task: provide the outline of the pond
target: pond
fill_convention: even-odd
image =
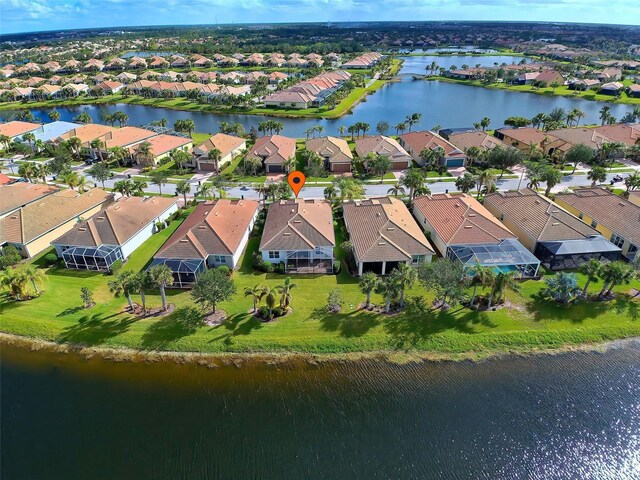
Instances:
[[[115,363],[3,346],[1,354],[2,479],[25,478],[103,479],[254,478],[410,479],[417,478],[459,479],[464,478],[499,479],[539,478],[613,480],[637,478],[640,467],[640,346],[636,343],[601,353],[576,353],[528,358],[505,358],[480,362],[391,364],[378,361],[338,362],[313,365],[300,362],[280,365],[254,364],[213,368],[167,363],[143,364]]]
[[[557,96],[548,96],[483,88],[437,81],[413,80],[410,74],[417,73],[424,74],[426,66],[433,61],[446,68],[452,64],[460,66],[464,63],[490,65],[495,62],[518,63],[523,57],[495,56],[469,57],[416,56],[406,57],[399,81],[388,83],[353,109],[353,113],[335,120],[295,118],[277,119],[285,125],[282,134],[294,137],[304,137],[307,129],[315,125],[322,125],[326,134],[337,134],[339,126],[348,126],[360,121],[371,124],[370,133],[374,133],[376,124],[381,120],[385,120],[392,126],[404,120],[407,114],[418,112],[423,115],[422,120],[413,129],[430,129],[437,125],[443,128],[470,127],[485,116],[491,119],[490,128],[499,128],[508,116],[520,116],[531,118],[539,113],[548,113],[558,107],[568,110],[578,108],[585,112],[584,124],[599,123],[599,111],[605,103]],[[161,118],[166,118],[171,126],[176,120],[192,118],[196,125],[196,131],[214,133],[218,131],[219,122],[241,122],[247,130],[272,117],[256,115],[220,114],[187,112],[136,105],[119,104],[107,106],[83,106],[71,108],[57,108],[63,120],[71,120],[82,111],[88,112],[96,122],[100,122],[100,112],[124,111],[129,117],[129,125],[144,125]],[[634,108],[630,105],[608,104],[611,108],[611,114],[619,118]],[[33,114],[41,121],[49,122],[48,109],[32,109]],[[4,119],[10,116],[11,112],[4,112]]]

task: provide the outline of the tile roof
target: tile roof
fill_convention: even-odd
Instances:
[[[510,146],[499,139],[483,131],[469,131],[471,132],[452,133],[449,137],[449,142],[464,152],[471,147],[476,147],[482,149],[491,149],[500,146],[503,148],[507,148]]]
[[[445,151],[446,157],[451,158],[455,158],[457,157],[464,158],[465,156],[464,152],[454,145],[439,135],[428,130],[420,131],[411,132],[400,135],[400,139],[406,144],[410,146],[413,151],[418,155],[423,149],[427,148],[433,150],[440,147]]]
[[[220,152],[220,157],[223,158],[241,146],[246,142],[243,138],[238,137],[221,133],[217,133],[205,141],[194,148],[194,153],[198,155],[207,155],[210,150],[217,148]]]
[[[23,182],[16,182],[9,185],[7,184],[0,185],[0,216],[15,209],[23,206],[45,196],[58,191],[58,188],[41,184],[35,184]]]
[[[19,121],[13,121],[9,122],[0,124],[0,135],[6,135],[12,138],[19,136],[32,131],[40,127],[42,125],[34,123]]]
[[[159,134],[143,140],[145,141],[143,142],[135,144],[131,149],[133,151],[137,150],[142,144],[146,143],[150,144],[151,153],[156,157],[189,144],[193,141],[189,138],[181,137],[173,135],[163,134]]]
[[[578,127],[580,128],[565,128],[549,131],[549,133],[555,137],[572,145],[581,144],[586,145],[594,149],[598,149],[602,144],[610,142],[612,141],[593,128]]]
[[[148,198],[138,197],[125,197],[107,207],[86,220],[79,223],[71,230],[52,242],[52,244],[71,246],[123,245],[141,230],[154,221],[176,203],[177,199],[153,196]]]
[[[609,229],[640,247],[640,207],[625,199],[603,188],[580,188],[571,193],[560,193],[556,195],[556,199],[570,205]]]
[[[633,146],[640,137],[640,124],[618,124],[614,125],[608,125],[595,127],[595,130],[599,133],[609,138],[613,142],[622,142],[629,146]]]
[[[538,241],[557,241],[582,239],[601,234],[547,198],[528,188],[519,191],[499,192],[490,194],[485,197],[485,205],[496,209],[504,218],[508,219]]]
[[[344,139],[330,136],[325,137],[314,138],[306,140],[305,146],[307,150],[315,152],[323,158],[328,158],[330,163],[349,163],[354,158],[348,144]]]
[[[471,244],[497,244],[507,238],[517,237],[496,219],[487,209],[474,198],[466,194],[437,194],[430,196],[417,197],[414,202],[414,209],[418,209],[446,245]]]
[[[312,200],[296,199],[294,200],[281,200],[280,202],[271,204],[269,208],[259,249],[262,251],[267,250],[312,250],[318,247],[335,247],[335,238],[331,205],[325,200]]]
[[[404,203],[398,199],[390,197],[381,197],[367,200],[346,202],[343,205],[345,223],[358,260],[365,262],[396,261],[408,261],[415,255],[430,255],[434,252],[421,229],[411,215]]]
[[[209,255],[234,255],[240,246],[242,239],[247,231],[253,218],[260,207],[260,202],[252,200],[216,200],[218,201],[200,203],[171,236],[154,257],[161,258],[193,259],[200,258],[204,259]]]
[[[156,135],[156,132],[136,127],[127,126],[115,129],[107,133],[102,139],[107,149],[112,148],[116,146],[127,147],[140,142]]]
[[[256,142],[249,152],[246,158],[257,158],[261,160],[266,164],[272,164],[279,165],[283,164],[290,158],[295,157],[296,145],[296,139],[277,135],[265,136],[258,138]]]
[[[362,158],[371,152],[381,155],[386,155],[393,161],[405,160],[410,161],[411,157],[401,145],[394,138],[378,135],[361,138],[355,141],[355,150],[358,156]]]
[[[36,202],[32,202],[14,212],[0,220],[0,231],[5,238],[0,238],[0,243],[5,241],[24,244],[29,243],[44,234],[75,218],[79,217],[85,212],[112,199],[114,195],[99,188],[95,188],[87,192],[81,194],[72,190],[62,190],[47,196]]]
[[[534,128],[526,127],[521,127],[519,128],[505,128],[497,129],[496,131],[517,141],[526,145],[539,145],[545,141],[552,141],[556,138],[547,133]],[[505,143],[509,143],[509,139],[505,139]]]
[[[50,123],[41,125],[37,130],[33,132],[36,138],[45,142],[53,139],[58,137],[63,134],[82,125],[70,122],[62,121],[56,121]]]
[[[65,141],[73,137],[79,138],[83,144],[89,143],[93,140],[104,136],[111,132],[117,130],[113,127],[97,124],[87,124],[73,129],[59,136],[57,140]]]

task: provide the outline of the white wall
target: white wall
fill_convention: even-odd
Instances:
[[[443,257],[446,256],[447,246],[443,240],[439,236],[433,228],[431,224],[427,221],[422,213],[418,208],[414,208],[413,212],[418,224],[423,231],[429,232],[428,238],[431,244],[435,246],[437,250]]]
[[[177,210],[177,203],[174,203],[171,207],[164,212],[147,225],[121,246],[122,250],[122,256],[126,259],[152,235],[155,229],[155,223],[166,220],[171,214]]]

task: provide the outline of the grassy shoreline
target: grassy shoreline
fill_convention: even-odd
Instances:
[[[555,89],[548,87],[538,88],[531,85],[484,84],[478,80],[467,80],[438,76],[434,76],[423,78],[428,81],[439,81],[475,87],[525,93],[548,96],[559,96],[584,100],[619,104],[630,105],[640,105],[640,98],[629,97],[624,92],[621,97],[617,99],[614,96],[599,94],[589,90],[581,91],[569,90],[567,86],[562,86]]]

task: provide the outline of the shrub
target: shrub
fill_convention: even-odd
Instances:
[[[44,264],[47,266],[52,266],[58,263],[58,258],[57,254],[52,252],[53,253],[46,254],[43,258]]]
[[[158,232],[164,229],[165,227],[165,223],[163,222],[157,222],[155,223],[156,231]]]
[[[217,271],[218,270],[224,273],[225,275],[230,276],[231,274],[231,269],[226,265],[221,265],[217,267]]]
[[[262,257],[259,252],[255,252],[252,261],[253,268],[259,271],[266,273],[274,273],[274,265],[270,262],[265,261]]]
[[[285,267],[285,263],[283,262],[281,262],[277,264],[275,268],[276,273],[280,274],[284,274],[286,269]]]
[[[341,262],[338,260],[337,260],[333,262],[333,273],[337,275],[341,272]]]
[[[406,310],[409,314],[416,315],[423,315],[427,313],[430,308],[424,296],[414,296],[406,300],[405,305]]]
[[[287,310],[285,308],[278,306],[274,308],[272,312],[274,317],[279,317],[284,316],[287,312]]]
[[[16,264],[21,261],[22,257],[14,245],[9,245],[4,247],[0,256],[0,270]]]
[[[327,307],[330,312],[336,313],[340,312],[341,309],[344,302],[341,291],[340,289],[336,287],[329,293],[327,301]]]
[[[260,306],[258,309],[258,316],[261,318],[265,318],[265,319],[269,318],[269,311],[268,307],[264,306]]]
[[[123,261],[119,259],[118,258],[111,266],[109,270],[109,274],[114,275],[115,275],[121,270],[123,265]]]

